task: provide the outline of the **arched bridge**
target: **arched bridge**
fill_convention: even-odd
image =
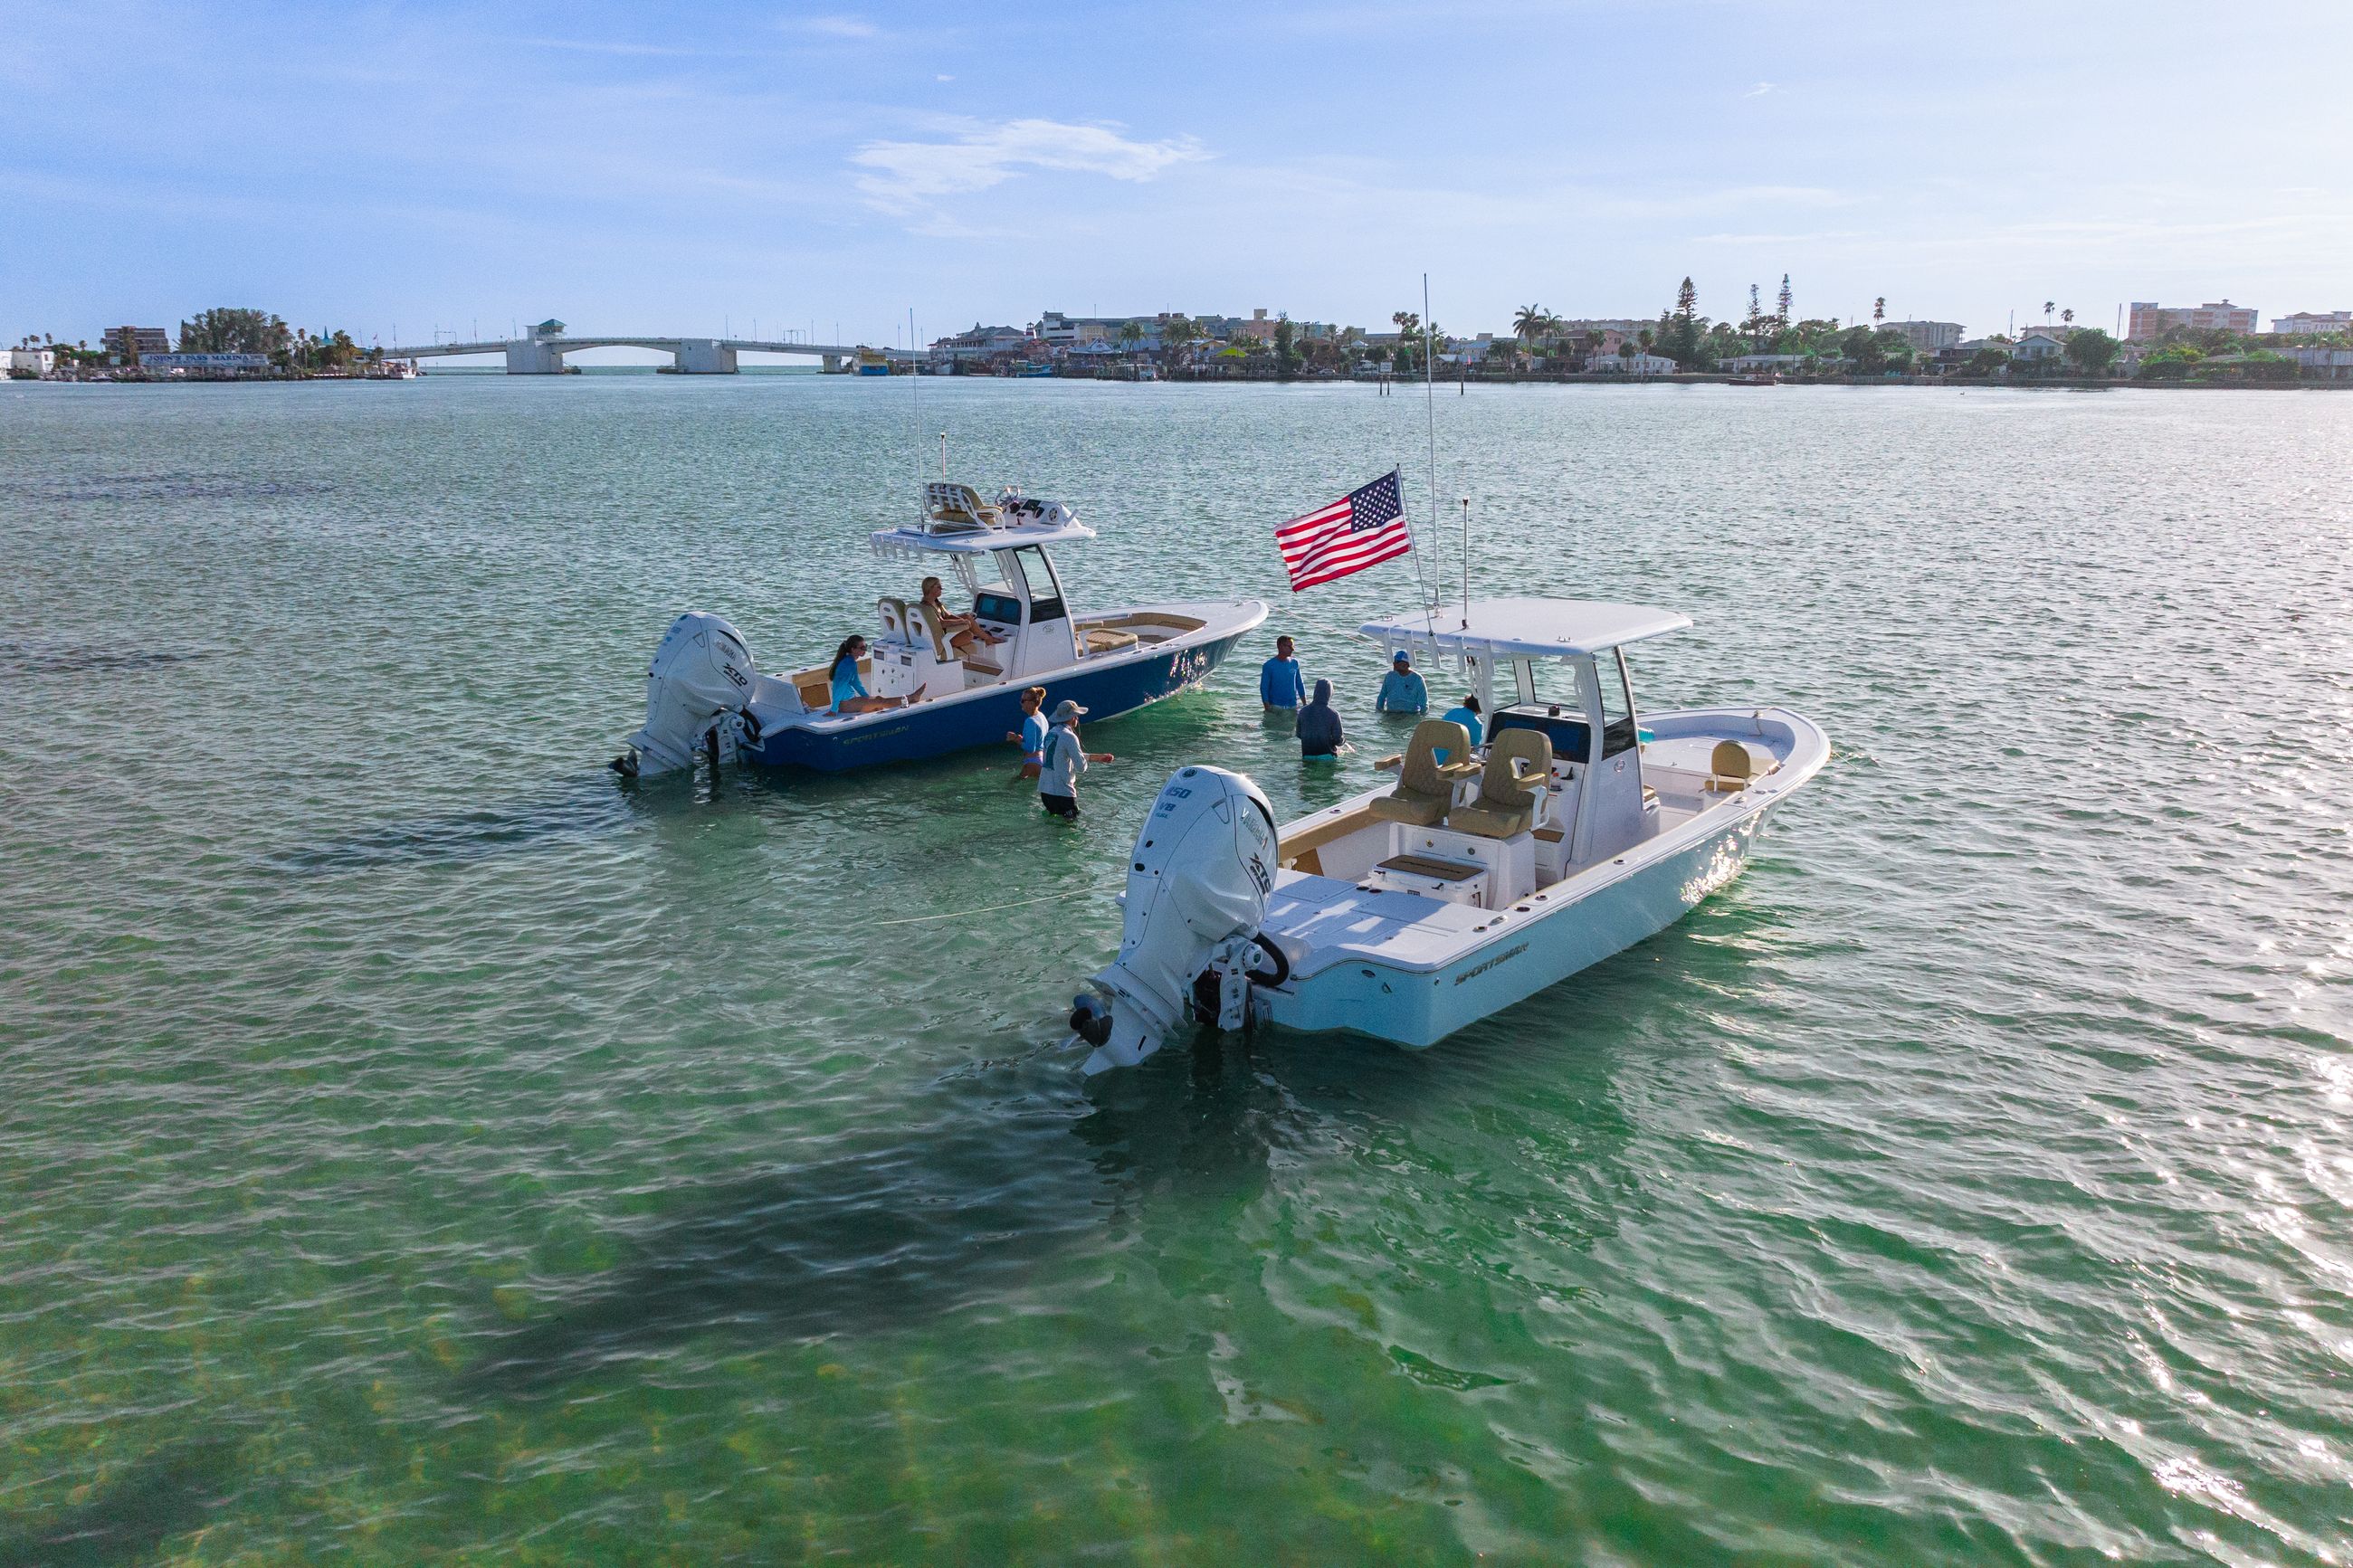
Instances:
[[[384,350],[386,358],[403,360],[496,353],[504,354],[508,374],[558,374],[565,372],[565,355],[575,351],[612,347],[638,348],[670,353],[679,374],[730,374],[738,373],[740,353],[795,354],[819,358],[828,372],[838,370],[844,362],[879,352],[861,345],[838,345],[737,338],[611,335],[566,336],[565,323],[551,320],[531,328],[523,338],[396,346]],[[890,360],[902,363],[909,357],[904,350],[881,352]]]

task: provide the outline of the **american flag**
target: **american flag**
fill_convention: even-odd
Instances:
[[[1275,535],[1294,593],[1346,575],[1409,552],[1412,544],[1401,505],[1398,472],[1395,469],[1335,502],[1280,525]]]

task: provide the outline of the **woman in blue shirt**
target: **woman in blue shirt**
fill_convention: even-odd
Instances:
[[[926,687],[920,686],[906,698],[871,696],[865,689],[859,669],[859,662],[869,650],[865,637],[853,634],[840,644],[828,669],[833,713],[847,715],[897,708],[921,699]]]
[[[1048,691],[1043,686],[1032,686],[1022,692],[1019,700],[1024,716],[1019,731],[1007,732],[1007,742],[1020,744],[1024,753],[1018,777],[1026,781],[1039,778],[1049,729],[1042,707]]]
[[[1483,743],[1483,728],[1481,716],[1481,706],[1476,695],[1466,695],[1461,703],[1442,715],[1445,721],[1461,724],[1468,732],[1471,746],[1475,749]],[[1435,748],[1434,760],[1442,766],[1448,760],[1448,748]]]

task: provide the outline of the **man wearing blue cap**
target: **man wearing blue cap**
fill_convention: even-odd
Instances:
[[[1400,648],[1395,655],[1390,671],[1383,679],[1377,700],[1377,710],[1381,712],[1419,714],[1428,710],[1428,694],[1423,679],[1412,669],[1409,651]]]

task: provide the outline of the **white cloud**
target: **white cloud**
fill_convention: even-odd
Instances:
[[[1769,81],[1758,81],[1742,96],[1755,98],[1770,94],[1776,90],[1776,84]]]
[[[856,182],[873,202],[887,208],[903,209],[927,199],[981,191],[1003,183],[1029,168],[1096,174],[1128,182],[1148,181],[1176,164],[1207,158],[1208,153],[1190,136],[1145,142],[1128,139],[1108,125],[1070,123],[1033,119],[960,131],[954,140],[943,142],[872,142],[860,148],[849,160],[862,170]]]
[[[845,39],[870,39],[879,36],[879,29],[875,25],[855,16],[844,15],[828,15],[801,19],[797,25],[800,30],[825,37]]]

